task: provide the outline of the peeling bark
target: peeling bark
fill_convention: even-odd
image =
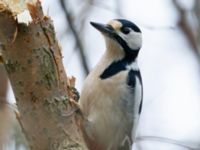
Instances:
[[[69,149],[79,150],[86,149],[80,130],[77,124],[82,118],[78,110],[79,110],[78,106],[75,101],[77,98],[77,93],[75,91],[73,80],[69,79],[66,74],[62,62],[62,57],[58,43],[56,39],[55,33],[52,21],[49,17],[43,15],[42,9],[39,0],[35,5],[29,4],[28,7],[33,20],[29,25],[18,23],[15,17],[11,11],[3,5],[0,4],[0,43],[4,65],[7,71],[13,89],[17,104],[20,113],[17,117],[25,134],[31,149],[34,150],[60,150]]]

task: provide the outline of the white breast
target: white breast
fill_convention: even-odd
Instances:
[[[100,79],[100,75],[104,70],[111,62],[106,55],[106,60],[104,57],[97,66],[89,75],[85,81],[81,94],[80,101],[79,101],[81,109],[85,115],[88,120],[89,124],[85,128],[88,135],[91,139],[95,139],[95,141],[99,141],[108,147],[114,147],[118,145],[122,141],[126,134],[131,134],[127,136],[131,139],[132,127],[133,124],[137,123],[138,118],[138,114],[141,97],[141,86],[137,77],[136,81],[136,85],[135,92],[131,93],[130,89],[127,84],[127,79],[129,69],[139,70],[136,63],[134,63],[127,67],[128,70],[119,72],[119,73],[109,78],[102,80]],[[138,94],[133,94],[136,92]]]
[[[93,138],[101,139],[103,143],[112,144],[109,139],[113,139],[113,143],[115,144],[122,140],[126,131],[125,130],[129,129],[130,135],[125,136],[130,138],[131,133],[135,133],[135,127],[129,125],[136,125],[138,121],[139,116],[138,111],[139,113],[139,108],[141,97],[141,86],[137,77],[136,82],[135,95],[131,94],[126,82],[127,80],[128,71],[123,71],[108,79],[102,80],[99,77],[95,79],[89,78],[86,80],[90,80],[90,84],[85,85],[83,91],[80,102],[82,110],[86,112],[87,118],[91,124],[87,131],[89,135]],[[122,103],[127,103],[126,107],[123,108]],[[89,89],[89,91],[85,91],[84,89]]]

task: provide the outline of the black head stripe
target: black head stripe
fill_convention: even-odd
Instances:
[[[134,61],[134,59],[130,58],[127,56],[126,55],[123,59],[116,61],[112,62],[103,72],[100,76],[101,79],[106,79],[115,75],[122,71],[123,71],[127,70],[126,66],[130,64]],[[141,77],[139,77],[140,82],[141,81]]]
[[[125,41],[117,34],[114,34],[112,38],[118,42],[121,46],[123,49],[125,53],[125,57],[123,59],[116,61],[115,61],[108,66],[100,76],[101,79],[105,79],[117,74],[118,73],[122,71],[126,70],[126,65],[130,64],[131,62],[135,61],[136,58],[138,54],[139,50],[138,48],[138,50],[134,50],[130,48],[129,47]]]
[[[126,61],[123,59],[112,63],[107,67],[109,68],[106,68],[102,74],[100,76],[101,79],[106,79],[114,75],[115,75],[120,72],[126,70],[126,65],[128,64],[127,61]]]
[[[139,52],[139,49],[141,48],[135,49],[131,49],[128,45],[125,40],[116,33],[113,33],[110,37],[114,40],[119,44],[120,44],[125,53],[125,57],[123,59],[116,61],[112,62],[103,72],[100,76],[101,79],[106,79],[117,74],[118,73],[127,69],[126,67],[127,65],[132,63],[136,58]],[[136,25],[129,21],[121,19],[115,19],[118,21],[122,23],[123,27],[126,27],[131,28],[136,32],[141,32],[139,28]],[[109,28],[113,29],[112,26],[109,26]]]
[[[135,31],[136,32],[140,32],[142,31],[138,28],[140,27],[138,27],[133,23],[130,21],[123,19],[115,19],[120,22],[121,22],[123,27],[128,27]]]
[[[125,41],[125,40],[122,39],[119,35],[115,34],[113,38],[119,43],[125,52],[125,59],[132,59],[130,60],[134,61],[138,54],[139,50],[140,49],[134,49],[134,50],[129,47]]]
[[[127,44],[125,40],[121,38],[117,33],[116,35],[115,33],[114,38],[122,47],[125,51],[133,51],[131,49]]]

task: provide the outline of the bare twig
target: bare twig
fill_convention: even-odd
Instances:
[[[116,13],[120,16],[122,16],[122,13],[121,8],[122,8],[121,4],[121,0],[116,0]]]
[[[164,143],[168,143],[174,145],[181,146],[179,147],[185,148],[189,150],[199,150],[199,148],[196,148],[186,144],[183,142],[173,139],[164,137],[152,136],[141,136],[139,137],[138,138],[137,136],[136,141],[140,142],[141,141],[156,141]]]
[[[107,11],[114,13],[118,16],[121,16],[121,14],[118,14],[118,12],[112,8],[113,7],[106,5],[108,4],[101,1],[96,0],[96,1],[93,2],[92,5],[94,7],[106,10]]]
[[[85,4],[82,8],[78,16],[79,16],[78,22],[79,21],[78,23],[80,24],[79,33],[80,31],[82,35],[84,33],[83,30],[84,32],[85,23],[89,15],[89,14],[92,10],[92,5],[90,4],[92,4],[94,0],[87,0],[85,3]]]
[[[196,54],[197,53],[199,56],[199,50],[196,37],[194,33],[190,23],[188,21],[187,16],[187,12],[188,14],[187,10],[186,10],[180,6],[177,0],[173,0],[174,4],[177,9],[179,13],[180,17],[178,24],[179,26],[182,30],[189,42]]]
[[[196,0],[195,3],[194,12],[195,12],[198,23],[198,27],[197,40],[198,42],[196,43],[200,43],[200,1],[198,0]],[[200,47],[200,44],[199,45]]]
[[[81,59],[81,60],[83,67],[85,75],[86,75],[89,73],[89,69],[86,59],[87,61],[87,59],[84,52],[85,52],[83,45],[76,29],[73,24],[72,17],[69,11],[68,11],[66,6],[64,0],[60,0],[60,3],[63,10],[65,14],[66,19],[71,30],[74,38],[76,42],[76,44],[80,53]]]

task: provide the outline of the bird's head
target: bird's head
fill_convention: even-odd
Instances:
[[[103,34],[105,38],[107,49],[112,49],[116,51],[123,51],[125,55],[129,56],[127,57],[132,57],[132,55],[136,56],[137,57],[138,52],[142,45],[142,35],[141,31],[138,26],[137,26],[133,23],[130,21],[123,19],[113,19],[115,20],[111,20],[108,24],[103,24],[92,22],[91,23],[92,27],[93,26]]]

